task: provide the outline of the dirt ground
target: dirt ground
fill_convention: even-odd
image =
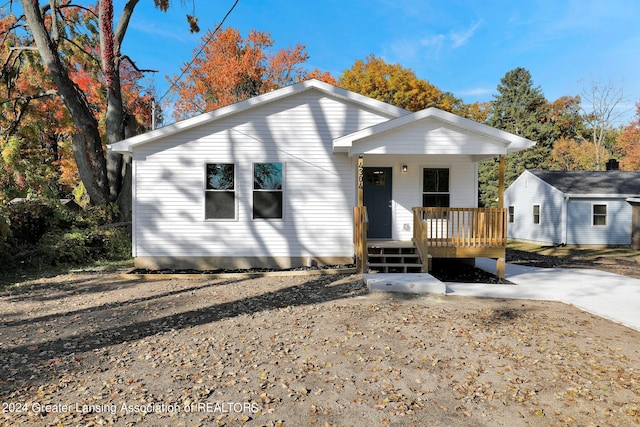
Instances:
[[[597,248],[553,247],[547,247],[518,242],[511,242],[507,249],[507,262],[512,263],[551,268],[593,268],[640,279],[640,251],[631,249],[627,247]]]
[[[640,333],[561,303],[481,299],[446,296],[416,296],[369,294],[358,275],[277,277],[255,279],[138,281],[121,279],[114,273],[79,273],[41,280],[0,293],[0,425],[69,426],[115,425],[174,426],[222,425],[279,426],[501,426],[623,426],[640,424]]]

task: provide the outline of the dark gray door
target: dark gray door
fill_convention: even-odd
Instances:
[[[392,168],[388,167],[365,167],[363,180],[364,204],[367,208],[369,223],[367,238],[391,238],[392,229],[391,225],[392,219],[391,200],[392,202]]]

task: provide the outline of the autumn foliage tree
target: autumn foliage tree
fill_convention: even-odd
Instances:
[[[56,94],[55,88],[44,70],[36,52],[21,49],[25,39],[12,30],[18,22],[13,15],[6,15],[0,11],[0,60],[2,64],[0,77],[0,201],[31,195],[57,195],[60,191],[69,190],[72,183],[64,180],[69,176],[64,168],[73,156],[65,138],[71,122]]]
[[[622,165],[622,169],[629,170],[640,171],[640,103],[637,103],[635,119],[627,126],[623,130],[618,139],[617,144],[620,150],[623,154]]]
[[[28,42],[22,48],[29,49],[36,48],[43,66],[52,82],[58,95],[63,102],[73,122],[74,134],[72,145],[79,175],[93,204],[104,204],[117,201],[123,214],[130,212],[130,199],[126,179],[129,175],[121,154],[106,152],[104,145],[116,142],[125,138],[127,126],[136,116],[128,108],[123,92],[122,72],[126,63],[137,69],[132,61],[121,49],[129,24],[139,0],[127,0],[122,6],[117,21],[113,0],[100,0],[90,4],[74,3],[70,0],[46,1],[41,6],[37,0],[20,0],[23,15],[19,18],[20,24],[13,28],[26,33]],[[75,53],[86,55],[84,63],[92,63],[104,92],[103,104],[91,104],[90,98],[74,75],[78,65],[69,59]],[[154,0],[154,6],[164,11],[169,8],[169,0]],[[192,32],[197,30],[197,17],[186,16]],[[96,114],[96,110],[103,112],[102,116]]]
[[[398,64],[388,64],[381,58],[370,55],[364,60],[358,60],[339,77],[338,84],[345,89],[412,111],[418,111],[430,107],[437,107],[447,111],[456,111],[463,103],[450,93],[442,91],[427,81],[417,77],[413,71]]]
[[[57,197],[68,194],[79,182],[79,175],[72,146],[72,135],[77,133],[77,129],[56,85],[45,68],[40,53],[29,48],[33,41],[29,33],[14,30],[24,24],[10,15],[1,17],[3,24],[0,33],[4,41],[1,52],[4,65],[2,69],[2,122],[4,183],[11,184],[4,187],[8,196],[33,194]],[[62,64],[75,89],[81,93],[98,128],[101,144],[108,125],[106,114],[107,96],[106,81],[98,59],[100,55],[98,32],[84,31],[80,29],[92,28],[96,21],[95,10],[68,6],[60,8],[56,13],[66,26],[64,33],[65,43],[58,41],[58,50]],[[149,123],[149,95],[140,84],[141,75],[126,61],[120,68],[120,84],[124,110],[128,117],[134,117],[129,123]]]
[[[309,71],[305,69],[304,64],[308,59],[308,55],[303,45],[298,44],[292,48],[276,49],[274,41],[267,32],[252,31],[244,38],[237,29],[227,28],[219,33],[206,32],[191,63],[184,66],[183,71],[184,77],[176,76],[172,79],[175,83],[177,99],[174,106],[174,118],[182,119],[240,101],[311,78],[316,78],[332,83],[336,83],[329,73],[323,73],[316,69]]]

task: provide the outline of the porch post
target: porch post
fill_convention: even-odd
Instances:
[[[498,208],[503,210],[504,206],[504,190],[505,192],[504,186],[505,164],[505,159],[503,155],[499,155],[499,176],[498,201]]]
[[[505,187],[504,189],[505,167],[505,158],[502,154],[499,157],[499,171],[498,208],[502,211],[504,208],[504,195]],[[496,260],[496,273],[497,277],[501,280],[505,278],[506,268],[505,262],[506,254],[506,248],[504,254]],[[506,233],[506,224],[501,222],[500,226],[503,227],[502,232]],[[501,216],[506,222],[507,219]]]
[[[356,267],[357,273],[362,274],[366,272],[367,266],[367,232],[368,222],[366,212],[366,207],[364,207],[364,192],[363,173],[364,163],[363,158],[363,154],[358,155],[357,170],[357,199],[357,207],[354,208],[354,224],[355,240],[354,238],[356,257]]]
[[[360,154],[358,158],[357,169],[358,194],[358,202],[357,206],[360,207],[364,206],[363,195],[363,171],[364,165],[363,154]]]

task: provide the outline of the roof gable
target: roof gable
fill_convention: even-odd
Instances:
[[[130,153],[135,147],[169,137],[177,134],[235,114],[311,90],[317,90],[329,96],[347,101],[378,112],[391,118],[409,114],[409,111],[394,106],[320,81],[312,79],[267,93],[184,120],[149,132],[126,139],[110,145],[109,149],[115,152]]]
[[[415,153],[434,154],[467,154],[476,155],[480,158],[515,152],[532,146],[536,143],[518,136],[433,107],[417,112],[401,116],[356,132],[335,139],[333,146],[335,152],[346,152],[350,154],[372,152],[376,149],[381,149],[382,145],[391,143],[390,139],[386,141],[380,137],[393,131],[394,135],[394,149],[401,150],[401,138],[396,138],[405,130],[412,129],[415,146],[413,150],[409,147],[404,148],[405,154]],[[437,147],[437,139],[447,142]],[[429,142],[434,142],[430,148],[426,146]],[[366,143],[377,139],[376,143],[370,144]],[[383,149],[388,150],[387,145]]]
[[[572,195],[618,195],[623,196],[640,195],[640,172],[622,171],[561,171],[531,170],[530,173],[565,194]]]

